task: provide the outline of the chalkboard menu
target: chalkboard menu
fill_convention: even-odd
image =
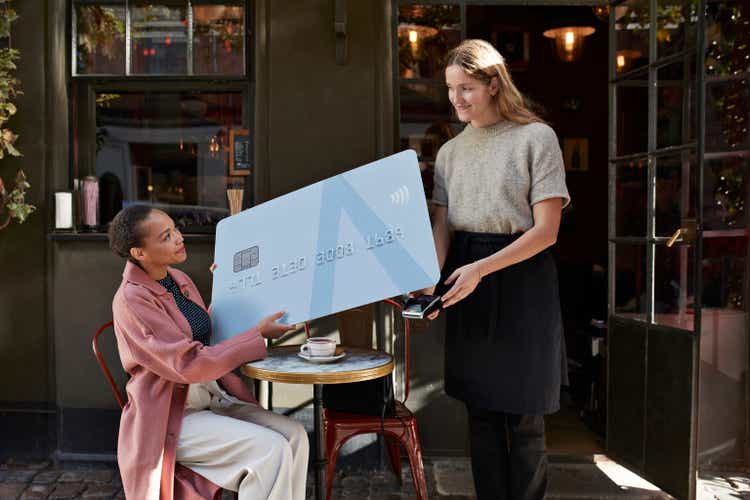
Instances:
[[[253,158],[253,145],[251,136],[249,130],[245,129],[231,129],[229,135],[230,142],[229,161],[229,175],[234,176],[248,175],[251,173]]]

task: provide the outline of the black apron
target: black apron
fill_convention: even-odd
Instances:
[[[493,411],[525,415],[540,415],[552,413],[559,409],[560,385],[567,385],[567,366],[564,347],[556,265],[548,248],[529,259],[483,277],[474,292],[457,304],[446,309],[447,321],[445,359],[445,389],[447,394],[471,406]],[[456,231],[454,235],[441,283],[458,267],[486,257],[505,247],[521,236]]]

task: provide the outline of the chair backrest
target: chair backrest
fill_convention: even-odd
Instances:
[[[371,348],[372,344],[372,328],[373,308],[369,305],[342,312],[337,314],[342,341],[351,346]],[[392,306],[396,311],[396,316],[403,321],[404,375],[404,398],[401,402],[405,403],[409,395],[410,351],[410,321],[402,316],[403,305],[393,299],[386,299],[381,302]],[[309,322],[304,322],[306,337],[310,337]]]
[[[98,348],[98,340],[100,335],[111,327],[114,334],[113,321],[109,321],[101,326],[94,335],[92,341],[92,345],[93,351],[102,370],[108,382],[121,409],[125,406],[125,401],[110,372],[106,365],[106,363]]]

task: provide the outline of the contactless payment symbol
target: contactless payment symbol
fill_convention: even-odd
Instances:
[[[408,204],[410,197],[409,189],[406,185],[402,185],[394,192],[390,194],[390,199],[393,204],[400,205],[404,205]]]

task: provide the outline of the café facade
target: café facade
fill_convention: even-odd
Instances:
[[[10,188],[16,171],[22,167],[31,186],[26,199],[38,208],[24,224],[10,223],[0,234],[0,455],[50,456],[63,460],[112,460],[120,411],[91,351],[92,335],[111,318],[111,299],[121,279],[123,263],[107,248],[106,225],[123,205],[144,202],[168,211],[183,231],[190,258],[183,267],[210,298],[215,224],[229,213],[229,198],[246,208],[405,149],[417,151],[427,199],[431,197],[434,160],[439,146],[462,130],[449,104],[441,72],[447,52],[465,38],[487,39],[503,53],[519,88],[533,101],[559,137],[573,203],[564,214],[556,250],[571,381],[563,405],[598,445],[586,449],[573,437],[551,447],[556,454],[606,453],[678,498],[694,498],[696,475],[703,469],[747,466],[750,455],[749,304],[750,269],[747,204],[750,193],[750,4],[744,0],[539,0],[304,0],[14,0],[18,15],[7,43],[20,51],[17,72],[24,93],[16,98],[18,112],[7,125],[20,135],[16,145],[24,156],[0,159],[0,176]],[[395,352],[397,393],[407,375],[412,385],[408,405],[417,416],[422,447],[426,455],[467,455],[465,409],[442,392],[443,323],[415,323],[410,345],[411,371],[404,374],[399,324],[387,309],[374,304],[358,319],[327,318],[313,323],[313,333],[336,336],[342,321],[353,321],[370,333],[373,346]],[[309,413],[310,387],[263,383],[257,387],[264,403],[303,419]],[[111,367],[118,367],[114,344],[102,345]],[[303,332],[288,342],[301,343]],[[380,449],[375,441],[360,446]]]

